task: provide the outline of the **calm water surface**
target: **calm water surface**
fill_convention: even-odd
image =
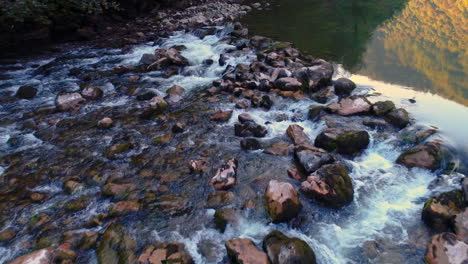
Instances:
[[[358,85],[382,93],[382,97],[393,100],[410,111],[412,115],[420,122],[440,127],[442,134],[458,148],[466,164],[468,155],[468,145],[466,138],[468,131],[468,0],[330,0],[274,0],[269,7],[250,13],[244,20],[249,26],[251,34],[265,35],[278,40],[291,42],[305,53],[332,61],[343,66],[346,75],[355,81]],[[410,98],[416,99],[416,104],[408,103]]]

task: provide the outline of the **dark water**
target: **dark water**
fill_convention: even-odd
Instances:
[[[468,105],[468,24],[468,2],[457,0],[379,0],[375,1],[361,0],[277,0],[272,2],[270,7],[263,10],[250,13],[245,20],[253,34],[267,35],[276,39],[291,42],[303,51],[315,56],[342,64],[345,69],[353,73],[368,76],[375,80],[411,87],[420,91],[429,91],[466,106]]]

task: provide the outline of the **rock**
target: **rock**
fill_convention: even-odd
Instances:
[[[458,238],[466,243],[468,243],[468,207],[464,207],[466,208],[460,213],[456,215],[454,222],[454,230],[457,235]]]
[[[303,131],[304,129],[300,126],[296,124],[293,124],[289,126],[286,132],[286,133],[291,140],[292,140],[295,145],[309,144],[310,143],[310,139]]]
[[[235,131],[235,135],[241,137],[265,137],[268,132],[266,128],[264,126],[257,124],[254,122],[247,122],[243,123],[236,123],[234,126]]]
[[[135,184],[127,183],[123,184],[113,183],[108,183],[102,187],[102,191],[105,196],[111,196],[117,199],[121,200],[126,198],[130,193],[136,189],[136,188]]]
[[[253,138],[244,138],[246,139],[242,139],[240,143],[242,149],[247,150],[256,150],[261,149],[261,147],[260,143],[257,139]]]
[[[98,233],[93,231],[87,231],[89,232],[84,232],[82,237],[78,243],[78,248],[82,250],[88,250],[95,247],[98,237]]]
[[[320,114],[325,108],[326,107],[320,106],[313,106],[309,109],[308,116],[309,120],[315,121],[317,118]]]
[[[153,91],[149,90],[142,90],[141,92],[140,90],[136,96],[136,100],[141,101],[147,101],[158,95]]]
[[[126,152],[134,148],[135,146],[130,142],[125,142],[127,143],[117,144],[112,146],[107,149],[105,153],[104,153],[107,158],[112,160],[122,158],[124,152]]]
[[[306,242],[298,238],[293,237],[293,238],[288,237],[279,231],[271,231],[263,240],[263,248],[266,252],[272,264],[288,264],[292,263],[297,264],[315,264],[316,260],[314,252]]]
[[[113,123],[113,120],[110,118],[106,117],[104,118],[100,120],[99,120],[97,124],[98,128],[103,129],[107,129],[111,127],[112,127]]]
[[[151,118],[156,115],[163,113],[168,107],[168,105],[164,98],[160,96],[157,96],[152,98],[143,112],[142,111],[141,117],[147,119]]]
[[[389,112],[385,117],[385,120],[391,124],[401,129],[402,128],[406,127],[410,122],[409,115],[407,111],[404,109],[400,108],[398,109],[394,109]]]
[[[327,111],[340,115],[345,116],[364,114],[369,113],[372,105],[364,96],[352,96],[340,100],[338,103],[333,103],[327,106]]]
[[[297,74],[299,78],[305,82],[311,91],[317,91],[321,88],[328,85],[331,81],[333,74],[334,70],[332,64],[329,63],[321,59],[319,59],[312,62],[312,67],[305,67],[300,70]]]
[[[229,120],[232,116],[233,111],[231,110],[227,111],[222,111],[215,114],[209,119],[212,121],[221,122],[225,122],[229,121]]]
[[[255,245],[252,240],[244,238],[237,238],[226,241],[226,247],[227,253],[233,264],[270,264],[270,263],[266,254],[258,249]]]
[[[136,242],[129,237],[125,229],[121,226],[116,224],[111,224],[102,236],[102,238],[96,251],[97,258],[99,264],[112,263],[135,263],[136,259],[135,252],[137,248]]]
[[[235,209],[231,208],[225,208],[216,210],[214,215],[214,219],[215,227],[222,232],[224,232],[228,224],[232,225],[237,223],[238,221],[239,216]]]
[[[109,214],[111,216],[120,216],[139,211],[140,209],[140,205],[138,201],[134,200],[131,200],[127,201],[121,201],[114,204],[110,207]]]
[[[207,200],[207,207],[210,208],[216,208],[232,204],[233,203],[235,198],[235,194],[233,192],[227,191],[216,191],[209,194]]]
[[[301,191],[308,196],[322,202],[325,206],[338,209],[352,202],[354,193],[352,182],[344,166],[340,163],[325,165],[309,176],[301,185]]]
[[[218,169],[215,175],[210,181],[210,185],[219,190],[221,189],[225,190],[230,188],[234,186],[236,182],[237,178],[237,160],[233,159],[230,159]]]
[[[334,162],[334,158],[324,150],[322,149],[310,146],[300,146],[295,149],[295,158],[297,162],[301,165],[306,172],[311,173],[319,169],[322,165]]]
[[[235,104],[235,107],[238,109],[246,109],[250,107],[250,101],[246,100],[241,100],[239,101]]]
[[[394,109],[395,109],[395,104],[391,101],[381,101],[374,103],[372,106],[372,111],[375,115],[379,116],[383,116],[385,115]]]
[[[70,248],[71,246],[70,244],[66,243],[65,243],[61,245],[56,249],[54,251],[55,258],[53,259],[56,261],[62,261],[62,263],[69,261],[71,262],[77,258],[77,253]]]
[[[339,79],[335,81],[334,85],[335,93],[340,96],[349,96],[354,89],[356,88],[356,84],[352,81],[346,78],[339,78]]]
[[[283,78],[277,79],[274,84],[275,84],[275,87],[281,90],[289,91],[293,91],[300,90],[302,87],[302,83],[297,79],[293,77],[285,77]]]
[[[188,202],[187,198],[181,195],[165,194],[158,196],[157,198],[156,205],[156,209],[157,209],[163,213],[172,216],[177,216],[182,215],[188,213],[191,209]]]
[[[188,251],[186,249],[184,244],[177,242],[168,242],[164,243],[158,243],[154,245],[150,246],[139,256],[138,261],[139,264],[159,264],[166,263],[189,264],[193,264],[194,262]]]
[[[82,96],[80,93],[74,92],[75,93],[70,93],[58,95],[55,100],[55,104],[58,110],[63,111],[74,110],[78,109],[80,104],[86,101]]]
[[[197,160],[190,160],[189,165],[191,173],[197,174],[206,173],[209,171],[208,165],[207,167],[208,162],[205,158],[201,158]]]
[[[292,219],[297,216],[302,208],[302,205],[298,197],[298,193],[297,192],[292,185],[286,182],[280,182],[276,180],[271,180],[268,185],[265,192],[265,199],[267,204],[267,208],[270,216],[275,223],[286,222]]]
[[[464,200],[465,204],[468,204],[468,177],[465,177],[462,182],[462,186],[464,194]]]
[[[289,154],[290,144],[286,142],[279,142],[272,144],[272,145],[264,150],[264,153],[270,154],[276,156],[288,156]]]
[[[400,131],[400,133],[399,138],[406,143],[415,144],[419,144],[425,141],[432,135],[436,133],[437,129],[433,128],[429,128],[422,126],[411,126]]]
[[[183,133],[185,130],[185,126],[184,124],[177,122],[179,123],[174,124],[172,128],[172,132],[175,133]]]
[[[465,264],[468,259],[468,244],[457,238],[455,234],[446,232],[446,233],[437,234],[432,237],[430,242],[427,247],[425,258],[426,263],[431,264]]]
[[[402,153],[398,158],[396,162],[405,166],[408,168],[416,167],[429,169],[433,171],[437,170],[441,167],[442,157],[442,153],[440,147],[440,143],[435,141],[431,141],[423,145],[418,146],[407,150]]]
[[[156,61],[159,58],[154,54],[143,54],[140,60],[140,64],[149,65]]]
[[[0,232],[0,243],[7,243],[11,240],[16,236],[16,231],[15,233],[12,229],[8,228]]]
[[[335,97],[335,95],[332,90],[331,88],[327,87],[311,95],[311,98],[317,102],[323,104],[324,104],[330,100]]]
[[[37,203],[42,201],[43,199],[44,201],[45,195],[41,193],[32,193],[30,196],[30,197],[32,201]]]
[[[185,89],[180,86],[176,85],[173,85],[172,87],[167,90],[166,91],[167,94],[172,95],[179,95],[181,96],[185,94]]]
[[[100,88],[92,86],[87,86],[81,91],[81,95],[86,99],[91,100],[96,100],[102,98],[103,94],[103,92]]]
[[[31,99],[35,97],[37,93],[37,89],[33,87],[29,86],[20,86],[15,95],[15,97],[22,99]]]
[[[83,188],[83,184],[80,183],[76,181],[72,180],[67,180],[69,181],[65,182],[64,187],[66,193],[71,194]]]
[[[250,122],[254,122],[253,118],[248,114],[247,113],[243,113],[238,115],[238,119],[241,124],[244,124]]]
[[[454,220],[457,214],[461,213],[463,206],[462,197],[463,193],[457,190],[444,193],[436,197],[429,199],[424,205],[422,212],[422,219],[428,226],[436,231],[441,232],[446,231],[454,225]]]
[[[48,248],[37,250],[31,253],[21,256],[8,263],[11,264],[27,264],[31,263],[38,264],[48,264],[53,263],[54,258],[52,249]]]
[[[331,151],[336,150],[338,153],[350,155],[354,154],[358,154],[364,149],[368,146],[370,138],[368,132],[363,130],[356,130],[337,128],[326,128],[322,133],[317,136],[314,143],[316,147],[326,149],[324,150]]]

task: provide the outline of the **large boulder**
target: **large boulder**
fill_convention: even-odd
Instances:
[[[302,167],[306,172],[311,173],[315,171],[325,164],[334,162],[334,158],[324,150],[322,149],[310,146],[298,146],[295,150],[295,159]]]
[[[293,141],[293,143],[297,145],[308,144],[310,143],[310,139],[303,131],[304,129],[300,126],[296,124],[291,124],[287,129],[286,133],[289,138]]]
[[[268,257],[272,264],[288,264],[292,263],[297,264],[315,264],[316,260],[314,252],[306,242],[298,238],[293,237],[293,238],[288,237],[279,231],[271,231],[263,240],[263,248],[267,253]]]
[[[327,128],[315,138],[315,146],[326,150],[331,151],[335,150],[339,153],[349,155],[358,154],[367,147],[370,141],[370,137],[367,131],[363,130],[357,130],[338,128]]]
[[[135,251],[137,250],[137,245],[135,241],[129,237],[125,229],[121,226],[116,224],[112,224],[106,231],[103,235],[96,252],[99,264],[116,263],[135,263],[136,261]]]
[[[441,167],[442,157],[442,153],[440,143],[435,141],[432,141],[425,144],[409,149],[405,151],[398,157],[396,162],[405,166],[409,168],[417,167],[422,168],[429,169],[433,171],[438,169]]]
[[[283,77],[285,78],[280,78],[275,81],[275,87],[281,90],[288,91],[293,91],[300,90],[302,87],[302,83],[297,79],[293,77]]]
[[[284,182],[280,182],[276,180],[271,180],[268,185],[265,192],[265,199],[267,204],[267,208],[270,216],[275,223],[282,222],[286,222],[297,216],[302,208],[302,205],[298,197],[298,193],[290,183]]]
[[[430,227],[436,231],[441,232],[446,231],[454,226],[454,221],[457,214],[461,213],[463,207],[462,196],[463,196],[462,191],[455,190],[455,191],[446,192],[436,197],[429,199],[424,205],[422,212],[422,218],[425,223]]]
[[[346,96],[350,95],[352,91],[356,88],[356,84],[352,81],[346,78],[338,78],[334,83],[334,85],[335,93],[340,96]]]
[[[468,244],[461,240],[459,240],[455,234],[446,232],[446,233],[437,234],[432,237],[430,242],[427,247],[425,258],[426,263],[431,264],[466,264],[468,259]]]
[[[238,164],[236,159],[230,159],[222,165],[217,171],[215,175],[211,178],[210,183],[213,187],[219,190],[225,190],[230,188],[234,186],[236,182],[237,178],[237,168]]]
[[[301,191],[308,196],[322,202],[326,206],[333,208],[338,209],[352,202],[354,193],[352,182],[344,166],[340,163],[333,164],[325,165],[309,176],[301,185]]]
[[[306,83],[308,88],[312,91],[317,91],[321,88],[330,84],[332,76],[334,72],[333,65],[321,59],[313,61],[311,67],[305,67],[296,73],[299,79]]]
[[[159,243],[152,245],[145,249],[143,253],[139,256],[138,261],[139,264],[159,264],[166,263],[189,264],[193,264],[194,262],[190,254],[186,249],[184,244],[177,242],[166,242],[164,243]]]
[[[35,97],[37,93],[37,89],[33,87],[29,86],[20,86],[15,95],[15,97],[22,99],[31,99]]]
[[[327,106],[327,111],[340,115],[345,116],[357,115],[362,114],[368,114],[372,106],[372,104],[363,96],[353,96],[342,99],[338,102],[333,103]]]
[[[409,114],[406,110],[402,108],[397,108],[399,109],[394,109],[389,112],[385,115],[385,120],[389,123],[401,129],[402,128],[406,127],[410,122]]]
[[[75,110],[79,108],[80,104],[86,101],[85,98],[83,98],[81,94],[77,92],[73,92],[75,93],[67,93],[58,95],[55,100],[55,104],[58,110],[62,111]]]
[[[227,241],[225,245],[226,247],[227,253],[233,264],[270,264],[270,263],[266,254],[258,249],[255,245],[252,240],[245,238],[236,238]]]
[[[48,264],[53,263],[54,256],[53,251],[53,250],[49,248],[47,248],[43,249],[37,250],[25,255],[19,257],[8,263],[11,264],[27,264],[31,263],[38,264]]]

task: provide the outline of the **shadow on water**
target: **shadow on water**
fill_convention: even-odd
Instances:
[[[278,40],[292,42],[302,51],[311,55],[340,63],[348,70],[352,71],[359,68],[363,55],[375,29],[385,21],[404,8],[407,0],[379,0],[375,1],[359,0],[333,0],[329,1],[317,0],[278,0],[271,3],[271,10],[262,10],[250,13],[244,20],[249,26],[251,33],[268,36]]]

